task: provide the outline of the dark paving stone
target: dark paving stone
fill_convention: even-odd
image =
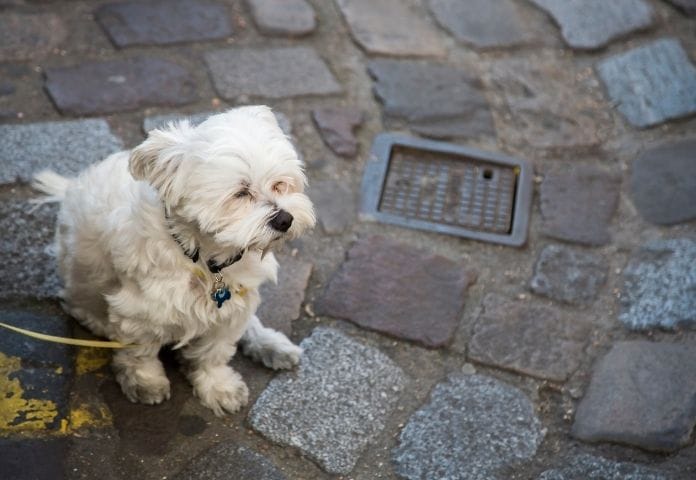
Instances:
[[[5,96],[12,95],[16,90],[15,86],[11,83],[2,81],[4,82],[0,82],[0,96]]]
[[[68,453],[68,438],[36,439],[18,439],[0,438],[0,465],[2,465],[2,480],[62,480],[68,478],[64,471],[65,460]]]
[[[324,62],[313,49],[306,47],[285,47],[256,49],[242,48],[220,50],[206,53],[205,58],[211,73],[216,90],[224,99],[233,100],[240,96],[257,96],[269,98],[281,98],[304,95],[322,95],[340,93],[341,87]]]
[[[696,345],[657,343],[643,341],[617,342],[605,357],[595,366],[591,382],[584,397],[578,407],[572,430],[573,436],[589,442],[605,441],[623,443],[653,451],[674,451],[687,444],[696,421],[696,369],[692,368],[696,361]]]
[[[321,181],[313,181],[309,189],[308,193],[314,204],[317,212],[318,219],[325,233],[332,235],[342,233],[355,220],[357,209],[357,202],[355,193],[347,183],[330,180],[325,180]]]
[[[207,427],[206,421],[202,418],[196,415],[182,415],[179,419],[178,431],[183,435],[188,436],[196,436],[204,432]]]
[[[535,36],[527,27],[514,2],[510,0],[498,0],[494,2],[487,0],[430,0],[429,7],[438,22],[454,36],[457,40],[481,49],[507,47],[531,43],[536,40]]]
[[[606,259],[599,255],[559,245],[548,245],[541,252],[534,267],[534,274],[530,282],[531,289],[536,293],[558,301],[579,305],[591,304],[595,299],[606,282],[608,273],[608,264]]]
[[[696,241],[684,238],[682,239],[656,240],[645,245],[634,254],[624,271],[624,284],[620,299],[621,307],[619,318],[629,329],[674,328],[679,326],[692,327],[696,326]]]
[[[612,241],[608,229],[618,204],[621,178],[616,174],[606,171],[599,167],[584,165],[578,165],[546,173],[540,189],[541,193],[541,211],[544,222],[542,228],[544,234],[554,238],[589,245],[601,245]]]
[[[512,58],[492,62],[486,76],[493,89],[502,92],[502,96],[493,98],[494,103],[502,114],[496,124],[500,137],[512,144],[548,149],[564,149],[569,148],[588,149],[598,147],[613,127],[613,120],[598,87],[600,81],[589,71],[581,71],[570,61],[557,58],[548,53],[540,52],[531,59]]]
[[[94,115],[133,110],[149,106],[178,106],[193,102],[197,97],[195,80],[186,69],[174,63],[159,58],[142,56],[125,59],[100,62],[86,62],[77,66],[58,68],[50,68],[46,70],[46,89],[61,114],[78,115]]]
[[[251,13],[254,23],[261,33],[267,35],[300,36],[308,34],[314,31],[316,27],[316,16],[312,6],[305,0],[245,0]]]
[[[319,327],[300,344],[304,351],[299,369],[295,372],[281,374],[272,380],[250,411],[249,418],[252,427],[274,442],[295,447],[320,464],[322,468],[330,473],[347,474],[352,470],[364,450],[382,430],[407,382],[403,371],[380,351],[362,344],[333,329]]]
[[[106,4],[96,11],[96,19],[104,29],[116,47],[121,48],[136,45],[162,45],[185,42],[202,41],[229,37],[233,32],[230,22],[230,16],[225,7],[219,3],[202,0],[160,0],[153,2],[131,2]]]
[[[35,14],[1,13],[0,18],[0,62],[18,60],[36,60],[60,46],[67,36],[67,31],[65,25],[57,15],[45,13]]]
[[[696,16],[696,0],[666,0],[671,4],[678,8],[686,14],[690,16]]]
[[[43,169],[51,169],[61,174],[74,176],[91,164],[105,158],[110,154],[124,149],[122,141],[112,133],[107,122],[101,119],[90,119],[73,121],[50,122],[16,125],[0,125],[0,143],[3,147],[0,153],[0,161],[4,167],[0,171],[0,184],[12,183],[16,181],[29,182],[32,175]]]
[[[678,41],[674,39],[661,39],[648,44],[608,58],[598,64],[597,69],[607,89],[610,99],[617,104],[617,108],[634,127],[649,127],[671,119],[681,118],[696,113],[696,69]]]
[[[55,224],[58,208],[58,204],[46,204],[38,206],[21,199],[6,199],[0,203],[0,254],[4,260],[0,264],[0,299],[11,300],[22,298],[43,299],[57,296],[60,285],[56,268],[56,260],[52,251],[55,232]]]
[[[363,327],[417,342],[429,347],[441,347],[450,341],[460,321],[466,290],[475,281],[475,274],[463,265],[427,251],[408,246],[383,237],[374,236],[361,239],[352,246],[345,262],[334,276],[315,306],[317,314],[347,319]]]
[[[439,138],[454,137],[462,137],[495,136],[491,112],[488,103],[481,90],[482,86],[479,80],[462,70],[442,64],[423,61],[380,59],[369,62],[369,72],[377,80],[374,88],[375,94],[384,104],[384,111],[387,117],[396,120],[405,120],[411,129],[422,134]]]
[[[277,285],[270,283],[263,285],[260,290],[262,301],[257,313],[264,326],[276,329],[288,335],[292,332],[292,322],[300,317],[302,304],[305,297],[305,291],[313,268],[312,264],[289,256],[279,256],[278,261],[280,265]]]
[[[598,457],[585,454],[581,454],[569,460],[564,466],[543,472],[538,478],[538,480],[628,480],[667,480],[672,477],[659,472],[651,468],[633,463],[623,462],[618,462]]]
[[[534,4],[548,12],[560,27],[562,35],[567,44],[573,48],[581,50],[601,48],[616,38],[624,36],[632,32],[650,27],[653,22],[653,11],[649,4],[642,0],[616,0],[609,2],[602,0],[573,0],[560,2],[555,0],[531,0]]]
[[[682,142],[663,145],[644,152],[632,165],[630,186],[633,201],[642,216],[652,223],[663,225],[668,225],[696,219],[696,176],[692,175],[696,167],[696,139],[690,139]]]
[[[286,478],[267,458],[245,447],[232,444],[221,443],[209,449],[197,457],[177,475],[172,478],[176,480],[228,480],[232,479],[275,480],[285,480]]]
[[[587,319],[577,316],[571,317],[554,308],[530,302],[511,301],[497,295],[488,295],[484,300],[484,310],[477,320],[469,346],[469,356],[479,362],[512,370],[524,374],[555,381],[564,381],[577,369],[584,354],[584,347],[591,328]]]
[[[331,148],[336,154],[347,157],[353,157],[357,154],[358,146],[358,142],[353,132],[358,127],[362,124],[364,117],[363,112],[357,108],[345,107],[336,107],[332,108],[313,109],[312,114],[313,119],[318,129],[325,144]]]
[[[531,403],[524,393],[511,386],[489,377],[477,375],[451,375],[446,381],[437,385],[432,392],[428,403],[413,414],[405,428],[401,431],[399,445],[392,451],[395,473],[408,480],[444,478],[455,480],[487,480],[499,477],[495,474],[503,468],[513,466],[533,457],[544,435]]]
[[[353,38],[359,46],[371,54],[381,54],[399,56],[441,56],[446,53],[439,32],[426,19],[425,12],[420,12],[399,0],[337,0],[338,5],[350,29]]]

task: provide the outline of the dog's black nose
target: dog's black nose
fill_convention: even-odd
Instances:
[[[273,229],[281,232],[285,232],[289,229],[291,225],[293,220],[293,216],[289,213],[283,210],[279,210],[271,219],[269,223]]]

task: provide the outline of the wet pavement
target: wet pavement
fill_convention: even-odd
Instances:
[[[111,152],[137,145],[150,129],[180,115],[201,119],[235,105],[264,102],[273,108],[304,159],[320,222],[312,234],[282,247],[280,285],[264,287],[260,319],[285,332],[307,350],[302,365],[294,372],[274,373],[239,354],[231,361],[250,387],[250,404],[238,414],[219,419],[197,402],[171,350],[161,352],[172,384],[172,399],[159,406],[132,405],[120,391],[108,366],[110,352],[40,343],[5,331],[0,334],[0,478],[5,479],[421,479],[696,479],[696,376],[696,183],[696,3],[691,0],[575,0],[566,2],[511,0],[184,0],[141,2],[0,0],[0,321],[52,334],[90,337],[59,307],[59,285],[51,245],[56,206],[31,203],[38,196],[26,184],[33,172],[46,166],[71,175]],[[534,192],[528,240],[520,249],[377,223],[358,214],[363,172],[374,136],[386,130],[434,138],[527,160],[534,166]]]

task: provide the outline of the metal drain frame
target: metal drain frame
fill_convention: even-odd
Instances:
[[[374,140],[369,158],[365,166],[362,184],[361,219],[386,223],[423,230],[453,235],[488,242],[519,247],[526,243],[533,192],[533,169],[527,161],[450,143],[421,139],[397,133],[386,132],[378,135]],[[512,227],[508,234],[503,234],[472,230],[458,226],[405,217],[380,211],[379,208],[392,156],[392,152],[395,147],[400,147],[432,153],[463,157],[479,162],[517,169],[517,174],[511,223]]]

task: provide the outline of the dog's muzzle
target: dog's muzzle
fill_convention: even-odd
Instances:
[[[282,232],[287,232],[291,226],[293,221],[293,216],[285,210],[280,210],[270,219],[269,223],[270,227],[277,231]]]

